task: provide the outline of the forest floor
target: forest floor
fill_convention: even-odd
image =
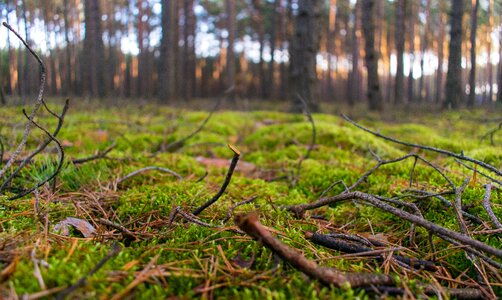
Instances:
[[[496,229],[482,204],[488,182],[494,185],[489,201],[496,216],[502,216],[501,177],[467,161],[470,170],[450,156],[390,142],[362,130],[337,115],[314,114],[315,140],[312,124],[305,115],[265,111],[247,112],[217,111],[208,119],[208,112],[131,105],[119,109],[98,107],[90,113],[82,107],[70,107],[57,138],[64,148],[65,160],[56,180],[43,185],[36,192],[15,200],[8,200],[50,176],[57,167],[60,154],[54,142],[19,172],[0,197],[0,298],[18,299],[27,294],[27,300],[48,297],[91,299],[144,299],[204,297],[208,298],[321,299],[368,297],[390,294],[419,296],[432,287],[437,298],[448,294],[452,288],[481,290],[485,297],[502,294],[501,273],[481,260],[479,272],[463,250],[465,246],[452,244],[435,235],[430,240],[428,230],[360,200],[348,200],[306,212],[299,217],[286,210],[287,206],[314,202],[317,198],[342,194],[347,187],[357,183],[351,190],[414,204],[426,220],[453,231],[462,231],[453,208],[440,199],[455,203],[460,197],[463,209],[481,222],[466,221],[470,236],[496,249],[502,249],[502,231]],[[496,115],[480,111],[448,112],[442,114],[408,115],[404,119],[387,122],[375,115],[354,115],[356,121],[383,134],[406,141],[443,149],[485,162],[500,170],[502,166],[502,131],[494,131],[493,136],[482,137],[497,127]],[[234,216],[257,211],[260,220],[280,240],[320,266],[347,272],[389,274],[395,281],[395,289],[341,286],[331,287],[309,277],[240,230],[234,223]],[[0,118],[3,165],[21,139],[26,121],[18,107],[1,108]],[[319,245],[312,241],[312,233],[337,234],[351,245],[357,239],[371,242],[372,255],[344,252]],[[218,193],[235,152],[240,151],[236,169],[227,188],[220,198],[196,217],[190,213]],[[47,138],[44,132],[34,127],[20,158],[25,157]],[[362,181],[357,180],[379,162],[399,158],[411,152],[425,159],[414,164],[416,156],[383,165]],[[415,268],[396,259],[396,255],[434,262],[434,269]],[[35,120],[51,132],[57,127],[57,119],[45,111]],[[151,166],[169,169],[154,169],[126,177],[130,173]],[[496,263],[502,263],[500,257],[486,253]],[[201,131],[176,144],[202,126]],[[483,172],[494,177],[494,181],[481,176]],[[78,161],[97,154],[97,159]],[[62,106],[50,105],[58,113]],[[439,196],[424,196],[426,191]]]

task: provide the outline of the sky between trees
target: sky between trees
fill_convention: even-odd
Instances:
[[[47,94],[57,96],[77,96],[157,99],[165,103],[189,99],[220,96],[228,87],[235,87],[227,97],[237,101],[244,98],[266,99],[275,101],[302,98],[316,111],[319,101],[342,102],[352,105],[364,101],[372,109],[411,103],[449,107],[491,105],[502,102],[502,64],[500,59],[502,46],[502,4],[494,0],[416,0],[219,0],[137,0],[133,1],[75,0],[2,0],[0,4],[1,19],[9,23],[41,53],[48,69]],[[37,64],[5,28],[0,31],[0,84],[3,95],[24,96],[37,93],[38,78]],[[470,85],[475,86],[475,93],[471,93]]]

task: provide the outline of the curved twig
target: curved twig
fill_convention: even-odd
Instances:
[[[2,184],[0,187],[0,192],[4,190],[10,183],[13,179],[21,170],[23,168],[38,154],[42,152],[53,140],[49,134],[49,138],[42,143],[39,147],[28,156],[22,160],[18,166],[9,176]],[[42,102],[47,109],[49,113],[55,116],[58,120],[58,124],[56,128],[52,134],[53,137],[56,137],[62,127],[64,120],[64,118],[68,110],[69,106],[69,100],[67,99],[63,107],[62,111],[60,115],[58,115],[49,110],[45,104],[45,101],[42,100]]]
[[[3,25],[16,35],[16,36],[23,44],[39,63],[41,73],[40,78],[39,92],[36,100],[32,110],[28,118],[29,121],[26,124],[24,133],[22,138],[20,142],[15,150],[7,162],[0,171],[0,178],[2,178],[6,172],[10,167],[15,162],[18,155],[20,154],[26,143],[30,132],[32,123],[43,101],[43,97],[46,79],[46,67],[41,59],[27,43],[10,25],[3,21]]]
[[[81,164],[95,160],[105,158],[107,154],[113,150],[115,148],[116,144],[115,141],[114,143],[104,150],[103,151],[91,156],[83,158],[75,159],[71,160],[74,165]]]
[[[116,183],[118,185],[124,181],[144,172],[154,170],[163,172],[168,173],[174,176],[181,181],[182,177],[182,176],[174,171],[171,170],[167,168],[155,166],[148,166],[132,172],[123,177],[124,178],[119,179]]]
[[[483,205],[483,206],[491,220],[497,229],[501,229],[502,228],[502,224],[494,213],[492,209],[491,208],[490,201],[492,185],[488,183],[485,188],[486,188],[485,194],[482,201]]]
[[[456,158],[462,160],[471,162],[476,164],[498,175],[498,176],[502,176],[502,171],[491,165],[482,161],[469,157],[449,151],[442,149],[429,146],[411,143],[406,142],[390,137],[384,135],[380,133],[367,128],[357,123],[344,114],[342,114],[342,118],[360,129],[385,140],[389,141],[406,146],[410,147],[414,147],[442,154]]]
[[[59,160],[56,169],[50,176],[38,183],[33,187],[18,194],[14,196],[9,198],[8,200],[14,200],[22,197],[32,192],[51,180],[54,179],[61,170],[63,165],[65,154],[62,146],[58,139],[47,130],[41,126],[33,120],[31,121],[34,125],[41,130],[47,135],[48,135],[50,139],[56,143],[60,153]],[[27,119],[29,117],[24,109],[23,113]]]
[[[330,205],[347,200],[357,199],[362,200],[378,208],[388,212],[402,219],[409,221],[427,229],[436,235],[441,236],[446,236],[470,246],[476,249],[493,255],[502,258],[502,250],[494,248],[477,240],[475,240],[466,235],[451,230],[440,226],[423,218],[384,203],[379,199],[372,195],[357,191],[353,192],[340,194],[336,196],[323,198],[311,203],[291,206],[287,207],[287,209],[296,215],[301,216],[307,210],[315,209],[323,206]]]
[[[318,266],[316,262],[308,259],[296,250],[283,243],[277,238],[264,226],[259,222],[257,212],[245,215],[239,215],[235,217],[235,222],[238,227],[270,249],[280,257],[299,270],[311,277],[318,280],[327,285],[333,285],[337,287],[343,287],[348,285],[353,288],[356,287],[362,287],[374,285],[394,285],[395,283],[392,277],[382,274],[350,273],[344,273],[332,268],[326,268]]]
[[[220,189],[216,195],[215,195],[205,203],[193,211],[192,214],[196,216],[198,215],[208,207],[217,201],[225,191],[228,185],[229,184],[240,157],[240,151],[231,145],[229,143],[229,147],[233,152],[234,154],[232,159],[224,181]]]
[[[250,198],[240,202],[233,204],[229,209],[226,216],[223,220],[223,223],[226,223],[232,216],[235,209],[240,206],[250,203],[254,201],[258,198],[258,196],[254,196]]]

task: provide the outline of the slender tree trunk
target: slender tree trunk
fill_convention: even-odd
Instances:
[[[362,25],[365,39],[365,60],[367,71],[367,92],[369,108],[371,110],[382,110],[383,108],[382,97],[378,74],[378,55],[375,49],[375,22],[374,18],[375,14],[375,0],[363,0],[362,5],[362,17],[364,21]]]
[[[182,90],[183,98],[187,100],[191,99],[194,95],[196,91],[195,64],[195,27],[194,0],[184,0],[184,13],[185,25],[183,28],[184,34],[183,59],[184,63],[183,67],[184,73],[182,84]]]
[[[493,100],[493,66],[491,58],[492,50],[492,45],[491,32],[494,28],[493,23],[494,25],[493,16],[494,6],[494,2],[493,0],[489,0],[487,13],[488,15],[488,26],[489,30],[487,30],[486,36],[487,42],[488,40],[487,51],[487,56],[488,62],[487,66],[488,70],[488,79],[489,87],[487,91],[488,95],[488,104],[492,102]]]
[[[281,29],[280,20],[280,13],[279,13],[281,2],[280,0],[274,0],[273,6],[272,21],[272,26],[270,34],[270,52],[271,58],[268,67],[268,72],[267,79],[269,88],[268,89],[268,99],[273,99],[277,97],[275,84],[276,84],[274,76],[275,76],[275,57],[276,59],[275,53],[278,33]]]
[[[236,5],[235,0],[225,0],[226,15],[228,35],[227,42],[226,79],[226,88],[231,88],[235,89],[236,79],[235,81],[236,73],[236,65],[234,47],[235,40],[236,34],[236,24],[235,26],[236,18]],[[235,92],[233,89],[228,95],[228,99],[233,102],[235,99]]]
[[[436,78],[435,103],[439,104],[442,100],[443,96],[443,74],[444,52],[444,47],[445,29],[446,19],[444,11],[444,2],[441,1],[439,11],[439,23],[437,47],[438,59]]]
[[[425,8],[425,29],[422,36],[421,46],[420,63],[421,75],[419,79],[418,94],[418,99],[421,103],[423,101],[426,94],[424,87],[424,83],[425,77],[424,71],[425,55],[428,49],[429,41],[429,36],[431,29],[430,13],[431,7],[431,0],[427,0]]]
[[[497,96],[497,103],[502,106],[502,59],[499,59],[498,69],[497,80],[498,89]],[[499,46],[498,53],[500,58],[502,58],[502,29],[499,29]],[[501,6],[499,14],[502,14],[502,8]]]
[[[104,82],[104,46],[102,38],[101,16],[100,1],[98,0],[86,0],[84,6],[85,22],[84,55],[84,66],[85,70],[84,85],[84,92],[91,96],[97,96],[102,97],[105,95]]]
[[[74,92],[73,82],[72,78],[72,74],[71,51],[71,43],[69,35],[70,26],[69,21],[69,5],[68,0],[64,0],[63,4],[64,32],[66,45],[65,50],[65,64],[66,64],[65,68],[64,92],[65,95],[68,95]]]
[[[316,58],[319,48],[320,19],[322,6],[320,0],[300,0],[298,4],[298,15],[296,16],[294,34],[291,42],[290,55],[290,73],[293,90],[291,95],[292,99],[292,112],[301,112],[303,109],[302,101],[297,97],[303,98],[311,111],[319,111],[319,105],[318,101],[320,93],[319,88],[319,84],[316,71]]]
[[[399,104],[404,102],[404,59],[405,37],[404,33],[406,32],[405,28],[405,24],[406,0],[398,0],[395,2],[396,8],[396,23],[395,38],[397,62],[396,67],[396,76],[395,81],[394,100],[395,104]]]
[[[464,98],[464,93],[462,81],[462,70],[461,66],[462,48],[462,21],[464,9],[464,0],[452,0],[452,5],[450,17],[450,39],[449,48],[448,69],[445,88],[446,94],[443,104],[443,108],[457,108]]]
[[[159,98],[162,102],[166,103],[174,100],[176,93],[176,66],[175,62],[176,58],[176,50],[178,45],[176,39],[176,33],[178,29],[176,19],[177,21],[177,0],[162,0],[162,10],[161,23],[162,31],[160,55],[161,59],[159,75]]]
[[[409,37],[409,47],[410,67],[409,72],[407,78],[407,97],[409,102],[413,102],[415,100],[414,83],[414,71],[415,53],[416,55],[415,46],[415,20],[414,1],[410,1],[410,5],[409,10],[410,10],[408,31]]]
[[[326,42],[327,40],[326,48],[328,65],[327,68],[327,92],[326,94],[329,100],[335,97],[334,89],[334,78],[332,78],[332,71],[333,73],[332,67],[333,63],[332,58],[334,54],[334,50],[336,34],[336,25],[337,19],[336,21],[337,9],[337,0],[330,0],[328,22],[328,26],[327,35]]]
[[[348,103],[352,107],[355,103],[355,102],[360,100],[361,82],[361,75],[359,65],[360,39],[359,40],[360,34],[359,28],[360,26],[361,2],[363,0],[356,0],[352,16],[353,21],[352,22],[351,39],[352,43],[351,68],[348,79],[348,88],[349,92]]]
[[[471,16],[470,48],[470,54],[471,66],[469,76],[469,95],[467,103],[467,107],[473,107],[475,102],[476,73],[476,46],[477,24],[477,14],[479,6],[479,0],[472,0]]]

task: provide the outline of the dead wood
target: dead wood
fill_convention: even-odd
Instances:
[[[182,176],[175,172],[167,168],[155,166],[148,166],[132,172],[123,177],[118,180],[117,180],[116,184],[118,185],[127,180],[141,173],[153,170],[164,172],[170,174],[174,176],[179,180],[181,180]]]
[[[3,21],[3,25],[7,28],[18,38],[37,61],[39,65],[40,69],[40,79],[39,92],[37,98],[33,107],[28,117],[28,121],[25,126],[25,130],[22,138],[20,142],[12,154],[7,162],[0,171],[0,177],[1,179],[14,162],[15,163],[16,159],[19,155],[27,142],[33,121],[43,101],[43,97],[46,80],[46,69],[45,65],[41,59],[31,47],[27,43],[10,25]]]
[[[271,250],[284,260],[299,270],[311,277],[320,281],[325,284],[337,287],[362,287],[376,285],[394,285],[395,283],[392,277],[382,274],[350,273],[343,273],[335,269],[322,267],[318,266],[314,261],[308,259],[296,250],[284,244],[278,239],[264,226],[259,222],[257,212],[245,215],[236,215],[235,222],[238,227]]]
[[[100,159],[106,158],[107,154],[109,153],[115,148],[116,144],[115,141],[114,143],[104,150],[94,155],[88,157],[76,159],[73,159],[72,162],[75,165],[81,164],[92,161]]]
[[[192,214],[196,216],[198,215],[207,208],[211,205],[213,204],[222,196],[231,180],[234,171],[236,167],[240,157],[240,151],[236,148],[233,146],[229,144],[228,147],[232,150],[234,154],[232,159],[228,170],[224,181],[220,189],[216,195],[215,195],[205,203],[193,211]]]
[[[498,175],[498,176],[502,176],[502,171],[491,165],[482,161],[469,157],[463,155],[463,153],[459,154],[446,150],[429,146],[411,143],[402,141],[395,138],[389,137],[365,127],[359,124],[352,120],[346,115],[342,114],[342,118],[360,129],[385,140],[389,141],[409,147],[412,147],[434,152],[442,154],[459,159],[459,160],[468,161],[480,166]]]
[[[491,220],[497,229],[502,229],[502,224],[497,217],[493,211],[490,204],[491,192],[492,186],[489,182],[485,187],[486,189],[485,194],[482,201],[483,205],[483,206]]]
[[[306,236],[314,243],[332,249],[348,253],[366,253],[375,250],[366,245],[362,245],[358,242],[354,242],[354,238],[348,239],[347,240],[346,235],[341,236],[334,234],[307,233]],[[400,255],[392,255],[392,259],[406,265],[410,268],[417,269],[423,269],[429,271],[436,271],[437,268],[433,262]],[[380,261],[384,261],[384,256],[380,254],[374,256]]]
[[[425,228],[430,232],[441,237],[442,236],[446,236],[462,243],[462,244],[470,246],[475,249],[481,251],[491,254],[500,258],[502,258],[502,250],[494,248],[477,240],[475,240],[466,235],[451,230],[440,226],[421,217],[407,212],[387,204],[373,195],[357,191],[353,192],[343,193],[336,196],[322,198],[312,203],[290,206],[286,208],[297,216],[302,216],[305,211],[315,209],[323,206],[330,205],[343,201],[357,199],[362,200],[376,207],[392,214],[400,218],[411,222]]]

